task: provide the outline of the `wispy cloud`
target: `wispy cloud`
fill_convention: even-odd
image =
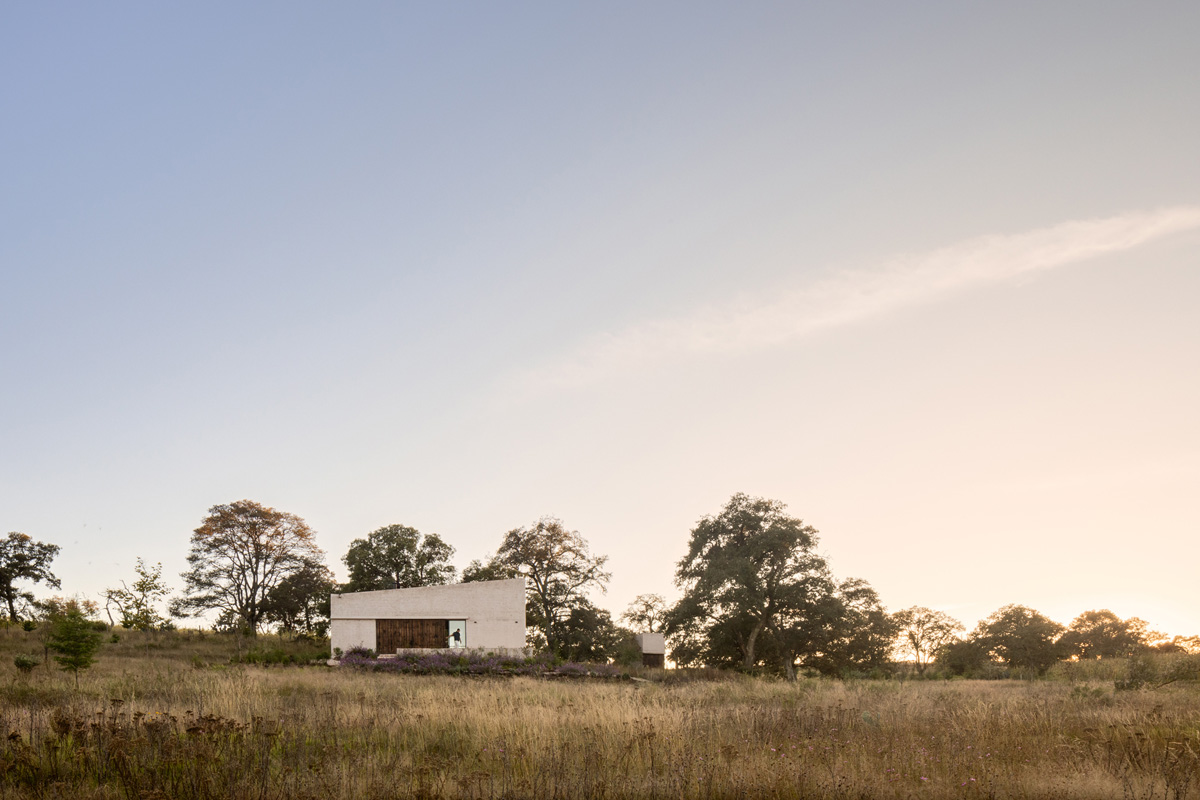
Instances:
[[[744,352],[799,340],[819,330],[851,324],[903,307],[934,300],[953,292],[1059,267],[1138,246],[1170,234],[1200,227],[1200,206],[1184,206],[1098,219],[1077,220],[1017,234],[984,236],[922,254],[897,256],[872,268],[843,271],[806,286],[776,292],[756,300],[743,300],[723,306],[703,308],[679,317],[648,322],[597,337],[563,359],[537,370],[538,382],[563,385],[586,384],[616,372],[681,356]]]

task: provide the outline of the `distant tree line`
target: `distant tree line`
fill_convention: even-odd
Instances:
[[[1086,611],[1077,617],[1066,627],[1025,606],[1008,604],[980,622],[968,637],[950,637],[932,650],[932,655],[946,673],[958,675],[979,674],[990,665],[999,664],[1029,674],[1041,674],[1057,662],[1131,657],[1153,652],[1200,653],[1200,636],[1177,636],[1170,638],[1149,629],[1145,621],[1135,617],[1122,619],[1108,609]]]
[[[874,590],[862,579],[837,580],[815,550],[818,531],[787,514],[783,503],[737,493],[717,515],[703,518],[692,531],[687,554],[677,565],[676,583],[684,595],[665,615],[664,626],[677,664],[735,667],[749,671],[772,672],[794,679],[799,669],[827,675],[844,675],[890,669],[897,657],[909,659],[919,673],[935,662],[950,674],[975,674],[992,663],[1039,675],[1059,660],[1128,657],[1153,650],[1200,652],[1200,636],[1167,638],[1136,618],[1122,620],[1109,610],[1085,611],[1067,628],[1022,605],[1007,605],[980,622],[968,637],[963,624],[946,613],[919,606],[888,614]]]
[[[641,594],[616,621],[589,598],[592,592],[604,593],[611,577],[605,556],[592,553],[583,535],[551,516],[505,532],[494,554],[471,562],[459,576],[451,561],[456,550],[438,535],[399,524],[387,525],[353,541],[342,558],[349,580],[338,585],[309,526],[299,517],[247,500],[213,506],[191,537],[182,593],[170,600],[161,565],[137,560],[132,578],[102,593],[109,624],[146,631],[172,627],[175,619],[207,613],[216,614],[215,629],[254,635],[270,627],[288,635],[318,637],[328,633],[331,594],[523,577],[527,587],[527,642],[535,650],[566,659],[631,662],[640,658],[634,631],[663,632],[673,661],[680,666],[724,667],[794,678],[801,671],[835,676],[889,669],[901,657],[922,673],[932,664],[949,674],[976,674],[994,664],[1039,674],[1059,660],[1127,657],[1152,650],[1200,652],[1200,636],[1166,638],[1135,617],[1123,620],[1108,610],[1087,611],[1065,627],[1022,605],[999,608],[966,636],[963,624],[946,613],[918,606],[888,614],[874,589],[861,578],[838,579],[817,549],[818,531],[787,512],[781,501],[735,494],[717,514],[700,519],[674,572],[681,599],[671,606],[660,594]],[[23,583],[62,588],[50,567],[60,548],[15,531],[0,540],[0,595],[10,624],[37,618],[67,620],[78,640],[81,619],[99,612],[95,602],[60,598],[38,601]],[[74,670],[87,665],[86,654],[76,654]]]

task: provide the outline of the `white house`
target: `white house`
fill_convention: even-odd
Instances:
[[[330,639],[334,652],[360,646],[374,650],[382,656],[402,650],[423,650],[465,648],[495,652],[521,652],[525,645],[525,579],[516,579],[394,589],[331,595]]]

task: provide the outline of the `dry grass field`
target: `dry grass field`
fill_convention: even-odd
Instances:
[[[78,692],[70,676],[41,667],[26,677],[12,666],[12,653],[35,651],[36,635],[13,629],[0,633],[0,797],[91,798],[708,798],[1200,798],[1200,688],[1178,684],[1151,691],[1113,692],[1112,681],[802,681],[792,684],[733,676],[702,680],[660,671],[645,681],[403,676],[310,666],[228,666],[232,644],[218,636],[172,635],[144,642],[131,632],[101,651],[99,663],[82,675]]]

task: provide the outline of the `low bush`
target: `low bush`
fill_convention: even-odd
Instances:
[[[270,648],[253,648],[240,655],[234,655],[228,661],[235,664],[239,663],[263,666],[305,664],[317,660],[325,660],[327,650],[323,647],[315,647],[310,644],[307,648],[298,649],[296,648],[288,649],[278,646]]]
[[[31,673],[35,668],[41,664],[41,661],[35,657],[24,654],[19,654],[13,657],[14,666],[23,674],[27,675]]]
[[[1114,690],[1119,691],[1130,691],[1142,689],[1156,689],[1179,682],[1194,682],[1200,680],[1200,654],[1171,653],[1169,654],[1145,654],[1128,659],[1124,674],[1114,680]]]

